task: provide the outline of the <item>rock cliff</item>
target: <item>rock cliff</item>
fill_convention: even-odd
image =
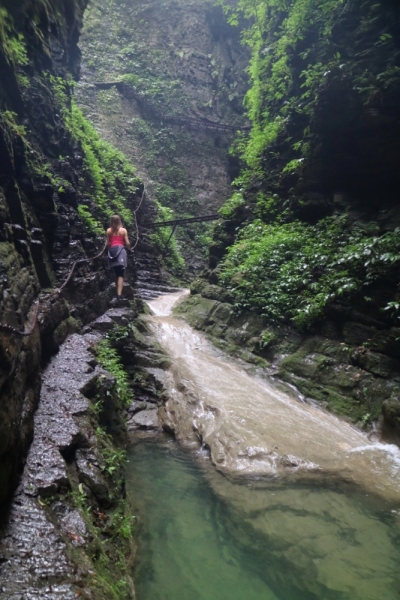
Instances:
[[[220,332],[236,345],[244,344],[273,362],[282,377],[299,387],[306,396],[318,400],[333,410],[366,425],[379,417],[383,408],[386,422],[399,431],[399,275],[400,253],[398,188],[400,71],[399,36],[400,11],[394,2],[295,2],[289,6],[284,3],[252,3],[244,1],[237,6],[255,20],[246,29],[246,38],[251,50],[251,88],[245,100],[253,126],[249,136],[236,142],[236,152],[243,162],[235,193],[222,209],[224,220],[215,227],[209,255],[210,269],[192,288],[207,298],[233,304],[242,315],[235,326],[234,313],[225,312]],[[219,311],[214,311],[207,324],[217,332]]]
[[[133,160],[146,184],[149,195],[173,211],[160,216],[165,218],[194,216],[214,213],[230,194],[230,183],[237,170],[236,161],[229,156],[228,150],[237,129],[246,123],[242,102],[247,83],[248,50],[240,44],[240,31],[228,24],[221,9],[208,0],[184,2],[177,0],[156,4],[147,1],[120,3],[109,0],[95,0],[88,9],[80,43],[82,51],[82,77],[76,92],[77,101],[88,118],[95,123],[97,130]],[[192,274],[204,265],[209,225],[195,225],[177,230],[181,250],[187,260],[187,273]],[[227,125],[228,129],[211,129],[219,125]]]
[[[109,212],[136,206],[141,194],[141,184],[124,158],[99,140],[72,103],[72,88],[79,73],[80,53],[77,46],[86,0],[27,1],[17,3],[3,2],[0,11],[0,70],[3,84],[0,91],[0,267],[1,274],[0,333],[0,382],[1,390],[0,413],[0,503],[10,496],[32,437],[33,414],[38,404],[41,362],[51,355],[68,335],[106,310],[112,293],[102,261],[78,263],[62,295],[56,291],[67,278],[75,261],[98,254],[104,243],[102,237]],[[101,161],[108,161],[106,183],[100,172],[107,167]],[[23,336],[18,333],[33,329],[32,335]]]

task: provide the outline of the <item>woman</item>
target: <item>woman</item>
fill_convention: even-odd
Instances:
[[[130,248],[130,243],[128,237],[127,230],[122,225],[121,218],[117,215],[112,215],[110,222],[110,227],[107,231],[107,242],[108,250],[109,268],[113,269],[116,277],[117,301],[118,301],[122,298],[122,294],[124,281],[124,272],[127,265],[127,257],[126,248]]]

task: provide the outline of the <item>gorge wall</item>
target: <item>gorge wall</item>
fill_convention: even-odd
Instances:
[[[102,256],[93,261],[78,262],[99,254],[104,245],[104,228],[111,212],[120,212],[131,227],[134,222],[133,211],[141,201],[143,186],[125,157],[100,139],[73,103],[71,90],[79,73],[80,52],[77,45],[86,1],[29,2],[20,3],[3,2],[0,11],[0,67],[3,83],[0,92],[0,267],[1,271],[0,344],[1,365],[0,370],[1,401],[0,406],[0,504],[8,499],[16,484],[33,434],[33,416],[39,400],[41,364],[53,354],[68,335],[106,311],[113,293]],[[68,277],[68,285],[59,290]],[[32,331],[31,335],[20,335],[25,331]],[[78,260],[75,271],[70,270]],[[133,276],[131,268],[128,280]]]
[[[105,337],[104,321],[84,333],[82,328],[107,310],[115,291],[109,280],[103,251],[105,230],[111,213],[119,212],[132,232],[139,207],[146,212],[142,183],[124,155],[101,139],[73,102],[74,81],[79,75],[80,53],[77,45],[87,0],[20,1],[0,3],[0,112],[0,358],[0,597],[93,598],[132,598],[135,594],[130,571],[134,552],[132,537],[132,515],[125,497],[124,474],[125,419],[132,392],[118,354]],[[120,309],[108,320],[112,327],[129,323],[138,315],[132,302],[130,308]],[[128,282],[124,293],[127,303],[134,298]],[[127,281],[133,283],[133,261],[129,261]],[[147,242],[147,250],[158,247]]]
[[[246,123],[242,100],[248,84],[246,70],[250,53],[240,42],[240,31],[228,24],[221,9],[208,0],[184,2],[179,0],[157,3],[133,0],[123,3],[113,0],[95,0],[87,10],[80,45],[82,52],[82,76],[76,91],[76,101],[104,138],[112,142],[133,160],[146,184],[148,195],[173,211],[160,213],[159,220],[214,213],[230,195],[230,183],[237,170],[237,161],[229,156],[228,149],[237,130]],[[176,231],[179,244],[187,262],[186,273],[193,276],[205,263],[205,250],[210,228],[207,224],[194,224]],[[215,130],[195,124],[202,119],[211,124],[226,124],[232,127],[232,131]],[[103,87],[106,82],[117,82],[117,86]],[[181,126],[168,121],[181,119]]]
[[[185,305],[192,323],[205,329],[221,343],[266,359],[278,376],[297,386],[305,396],[365,426],[383,414],[390,431],[399,431],[399,377],[400,371],[399,286],[400,244],[398,188],[400,71],[400,12],[396,2],[334,2],[254,3],[238,2],[238,14],[226,7],[234,21],[242,13],[254,19],[244,32],[251,51],[251,87],[245,102],[253,125],[249,136],[236,140],[236,153],[244,165],[233,196],[221,209],[224,220],[215,226],[208,271],[192,285],[192,292],[202,294]]]
[[[82,158],[76,156],[77,149],[64,127],[52,90],[51,77],[64,77],[68,74],[77,75],[79,66],[78,35],[86,2],[59,2],[48,11],[47,3],[26,1],[20,3],[2,2],[1,25],[0,66],[3,84],[0,93],[0,143],[1,269],[2,277],[1,290],[0,321],[23,331],[31,308],[41,289],[55,285],[57,262],[51,263],[51,255],[61,265],[63,255],[68,258],[71,229],[83,233],[81,219],[73,220],[77,178],[76,166]],[[40,386],[41,343],[37,327],[32,336],[24,338],[1,329],[1,433],[0,502],[9,495],[32,437],[32,416],[38,402]],[[58,342],[76,326],[65,301],[59,299],[52,302],[43,334],[54,338],[48,344]],[[62,202],[56,191],[62,185],[54,183],[55,172],[61,180],[68,179],[68,202]]]

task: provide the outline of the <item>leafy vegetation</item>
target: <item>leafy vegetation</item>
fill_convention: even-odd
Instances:
[[[124,154],[102,139],[91,124],[84,116],[73,100],[69,101],[69,88],[71,84],[60,78],[51,77],[51,83],[58,103],[60,107],[67,127],[74,138],[82,146],[85,172],[91,183],[92,190],[91,195],[100,214],[107,221],[111,211],[118,213],[127,226],[133,226],[133,214],[128,205],[134,198],[138,190],[140,183],[133,167]],[[101,224],[90,212],[86,206],[79,206],[79,213],[86,224],[94,233],[104,233],[104,228]]]
[[[150,237],[155,248],[159,252],[164,256],[166,264],[170,267],[174,274],[178,275],[182,274],[185,266],[185,262],[179,250],[177,242],[173,234],[172,227],[163,227],[161,228],[157,228],[154,233],[152,233]],[[156,201],[157,211],[157,220],[163,221],[172,220],[174,219],[174,211],[171,209],[162,205]]]
[[[103,338],[97,347],[97,358],[100,364],[116,378],[116,390],[119,396],[122,405],[126,406],[130,404],[132,398],[129,389],[128,378],[120,359],[117,351],[113,348],[109,339]]]
[[[249,136],[238,138],[232,150],[241,156],[253,175],[262,173],[262,159],[279,136],[283,137],[288,126],[294,118],[303,118],[304,126],[299,130],[297,139],[286,139],[291,143],[294,155],[291,164],[285,167],[286,172],[301,165],[293,161],[302,161],[307,155],[313,132],[310,126],[322,91],[333,77],[345,78],[351,76],[354,86],[366,104],[378,94],[400,80],[400,68],[390,62],[383,71],[381,65],[377,68],[365,68],[344,51],[339,51],[333,40],[333,34],[341,18],[348,8],[344,0],[238,0],[234,4],[219,0],[231,24],[237,25],[245,19],[247,23],[242,32],[242,42],[249,46],[252,54],[249,70],[251,85],[245,99],[245,105],[253,126]],[[361,22],[362,33],[374,46],[393,45],[393,36],[387,28],[391,26],[382,17],[381,3],[364,2],[357,17]],[[365,53],[360,54],[361,61]]]
[[[273,322],[290,321],[300,327],[308,326],[322,316],[327,305],[345,295],[362,294],[365,302],[370,301],[369,288],[391,269],[400,265],[400,229],[376,236],[377,224],[372,222],[367,225],[354,224],[345,216],[340,218],[326,218],[314,226],[297,221],[282,224],[274,223],[266,224],[259,220],[255,220],[241,231],[235,244],[228,249],[228,254],[221,266],[221,282],[234,293],[237,308],[259,311]],[[399,304],[391,302],[385,307],[390,311]]]
[[[311,152],[317,142],[316,115],[323,96],[332,81],[340,82],[360,107],[372,105],[381,94],[400,88],[400,69],[396,64],[390,20],[379,3],[365,2],[350,6],[343,0],[238,0],[234,4],[220,0],[230,24],[242,26],[242,40],[251,50],[250,77],[251,85],[244,102],[253,127],[248,135],[239,135],[230,151],[242,159],[243,169],[235,182],[236,190],[219,212],[227,224],[215,228],[214,245],[225,249],[233,242],[218,269],[220,283],[228,287],[235,297],[237,310],[248,309],[262,313],[272,322],[290,322],[301,328],[308,327],[323,316],[331,303],[357,298],[357,302],[381,311],[396,320],[399,313],[397,292],[393,289],[393,297],[379,298],[370,291],[393,274],[400,262],[400,229],[388,232],[375,222],[356,221],[355,215],[326,218],[314,225],[299,221],[292,209],[293,204],[301,208],[303,201],[293,185],[315,157]],[[357,30],[357,43],[363,50],[355,53],[344,19],[352,20]],[[374,63],[370,57],[380,48],[381,60]],[[368,40],[368,47],[360,40]]]
[[[15,29],[13,20],[10,14],[4,7],[0,7],[0,42],[3,48],[8,61],[15,66],[24,66],[29,63],[24,36],[22,33],[18,33]]]

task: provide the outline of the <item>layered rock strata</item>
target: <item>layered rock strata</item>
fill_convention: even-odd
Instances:
[[[1,566],[0,575],[0,588],[3,597],[9,600],[24,597],[56,599],[91,598],[110,598],[112,586],[120,581],[120,597],[134,597],[134,591],[130,573],[126,571],[132,551],[129,547],[129,540],[118,534],[121,518],[132,519],[120,502],[123,495],[123,466],[118,457],[118,445],[125,442],[125,429],[115,379],[97,364],[93,351],[103,335],[95,327],[90,333],[72,335],[65,341],[56,357],[52,358],[43,375],[41,400],[34,419],[34,437],[27,459],[22,478],[13,499],[6,524],[3,528],[0,545]],[[110,311],[112,322],[120,322],[121,316]],[[124,311],[124,319],[132,319],[134,313],[129,309]]]

